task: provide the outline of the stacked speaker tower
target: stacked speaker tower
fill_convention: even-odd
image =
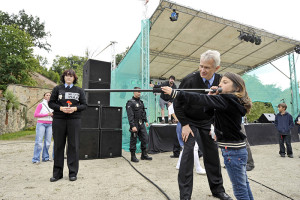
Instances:
[[[100,93],[93,93],[85,92],[88,106],[86,110],[82,112],[79,149],[79,159],[92,159],[103,158],[120,157],[122,154],[122,107],[110,107],[110,92]],[[110,89],[111,75],[111,63],[90,59],[85,64],[83,68],[83,89]]]

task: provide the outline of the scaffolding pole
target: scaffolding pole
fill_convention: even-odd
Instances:
[[[291,92],[292,114],[293,118],[297,117],[297,116],[299,113],[299,89],[297,81],[296,72],[295,62],[294,57],[294,53],[290,53],[288,57],[289,61],[290,74],[290,78]]]
[[[149,59],[149,38],[150,26],[149,19],[145,19],[141,21],[142,27],[141,33],[142,32],[141,52],[142,64],[141,68],[142,85],[142,89],[149,89],[150,79]],[[150,96],[147,92],[145,95],[144,93],[144,98],[145,104],[147,108],[150,108]],[[150,114],[148,111],[147,115],[149,121],[149,116]]]

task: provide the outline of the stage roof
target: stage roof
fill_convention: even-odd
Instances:
[[[169,75],[174,75],[178,81],[190,73],[198,70],[200,55],[208,49],[217,50],[221,53],[221,67],[218,72],[222,74],[229,71],[237,73],[241,75],[246,72],[293,52],[296,45],[300,45],[300,41],[295,40],[268,32],[267,31],[212,15],[205,12],[180,5],[173,2],[162,0],[150,19],[150,78],[164,78],[168,79]],[[249,33],[254,33],[258,36],[261,36],[262,41],[260,45],[240,40],[238,37],[240,34],[239,30]],[[170,17],[174,8],[179,15],[178,21],[171,22]]]

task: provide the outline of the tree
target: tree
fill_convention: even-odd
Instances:
[[[292,113],[291,112],[291,105],[290,107],[291,99],[291,94],[290,89],[283,90],[277,87],[273,84],[264,85],[258,78],[256,75],[243,75],[243,79],[244,79],[249,96],[251,98],[252,102],[258,102],[253,104],[250,114],[246,115],[249,122],[253,122],[253,121],[258,119],[263,113],[273,113],[277,111],[277,106],[282,100],[283,99],[285,100],[288,107],[288,112]]]
[[[36,70],[36,71],[49,79],[58,84],[60,81],[60,75],[56,72],[51,69],[48,70],[46,66],[47,66],[48,62],[46,57],[43,57],[38,55],[37,57],[36,55],[37,60],[39,61],[39,65],[40,65]]]
[[[62,74],[64,70],[72,68],[76,73],[76,74],[78,77],[78,86],[82,86],[83,67],[86,62],[88,59],[89,58],[85,57],[76,56],[73,55],[69,57],[57,56],[56,57],[53,62],[51,69],[52,71],[56,72],[60,75]]]
[[[262,114],[263,113],[274,113],[274,111],[273,107],[271,103],[261,102],[253,102],[252,108],[250,113],[248,114],[247,115],[248,122],[253,122],[259,118]]]
[[[34,85],[34,80],[30,76],[30,72],[34,71],[39,64],[37,60],[33,55],[33,44],[31,36],[26,32],[21,30],[14,26],[0,25],[0,89],[5,90],[8,84],[17,84]]]
[[[39,17],[34,17],[31,15],[27,15],[24,10],[20,10],[18,15],[13,14],[11,16],[7,13],[0,11],[0,25],[14,25],[19,28],[19,29],[27,32],[33,39],[32,41],[35,47],[43,48],[44,49],[48,51],[50,50],[51,45],[47,43],[46,38],[49,36],[51,36],[50,32],[46,32],[45,29],[45,22],[41,23]]]
[[[121,61],[125,56],[129,50],[129,47],[127,47],[125,51],[119,54],[116,54],[116,66],[118,66]]]

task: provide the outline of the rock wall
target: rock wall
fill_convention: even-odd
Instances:
[[[34,117],[34,113],[37,106],[42,100],[45,92],[51,92],[53,88],[44,88],[27,86],[19,85],[9,85],[7,89],[13,92],[14,95],[17,96],[20,103],[26,105],[27,107],[27,120],[28,118],[27,125],[28,127],[35,126],[36,124],[36,120]],[[3,119],[1,118],[0,118],[1,121]]]
[[[6,106],[7,102],[6,102],[5,98],[1,98],[0,101],[0,135],[5,133],[16,132],[22,130],[25,126],[25,118],[26,114],[27,106],[23,104],[20,104],[19,109],[11,109],[6,112]]]

